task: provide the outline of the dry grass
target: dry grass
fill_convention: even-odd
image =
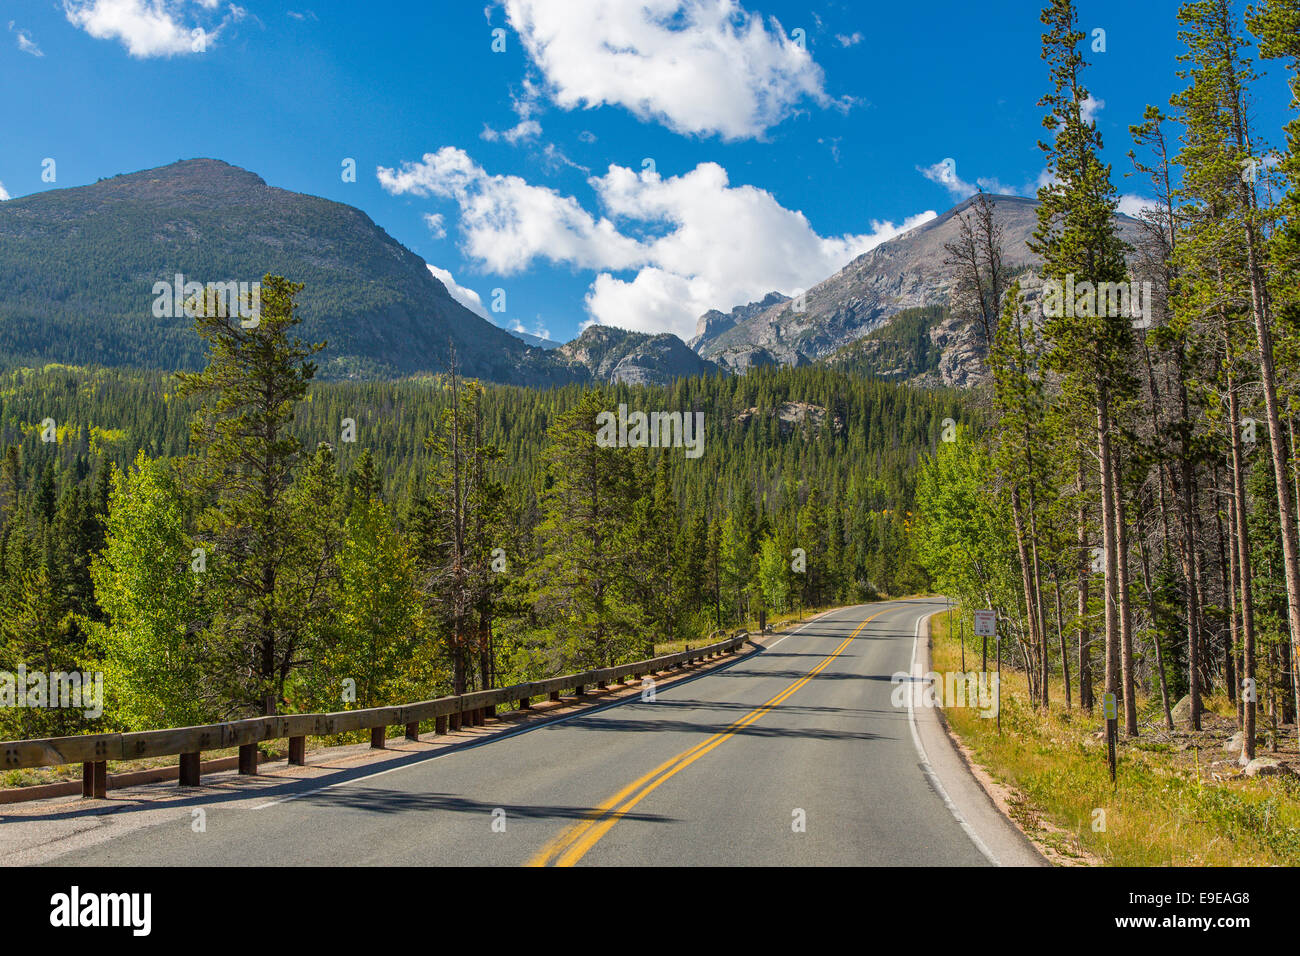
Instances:
[[[1001,736],[994,720],[982,719],[974,708],[949,708],[944,712],[952,728],[990,775],[1016,792],[1020,822],[1033,830],[1041,817],[1058,829],[1057,834],[1034,832],[1067,856],[1092,856],[1111,866],[1175,866],[1300,865],[1300,777],[1246,778],[1222,746],[1235,731],[1235,711],[1225,698],[1210,699],[1203,731],[1165,731],[1157,701],[1139,700],[1140,737],[1120,739],[1116,784],[1109,781],[1101,716],[1064,708],[1064,688],[1058,679],[1050,689],[1051,706],[1046,714],[1030,705],[1026,676],[1003,663]],[[959,641],[948,636],[946,614],[931,618],[933,670],[943,672],[960,668]],[[1257,753],[1299,763],[1292,727],[1277,754],[1262,746]],[[978,668],[979,648],[967,640],[966,666]],[[1104,811],[1104,829],[1093,829],[1097,810]]]

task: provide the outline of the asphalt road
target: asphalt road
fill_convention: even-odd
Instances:
[[[918,599],[838,609],[736,663],[659,691],[652,702],[635,698],[495,740],[336,783],[306,781],[296,792],[206,804],[205,832],[193,832],[190,809],[52,860],[55,865],[549,865],[988,865],[1003,835],[973,830],[918,747],[920,738],[912,722],[935,717],[893,705],[891,674],[911,670],[918,622],[943,603]]]

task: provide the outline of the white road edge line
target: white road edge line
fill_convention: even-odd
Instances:
[[[582,710],[570,715],[498,735],[494,735],[483,740],[450,749],[440,754],[433,755],[428,759],[436,759],[449,756],[545,727],[551,727],[580,717],[587,716],[640,699],[634,696],[589,709]],[[415,766],[424,761],[416,761],[365,775],[288,795],[248,808],[253,812],[340,787],[372,779]],[[787,639],[831,612],[825,612],[814,617],[761,651],[769,651]],[[703,677],[713,673],[716,668],[695,676]],[[674,688],[689,681],[674,682]]]
[[[960,826],[984,857],[994,866],[1001,866],[1001,863],[966,820],[953,802],[932,768],[918,732],[914,708],[915,684],[907,696],[909,723],[913,742],[923,771],[933,787]],[[917,653],[919,646],[919,633],[921,624],[935,613],[918,618],[915,629],[910,668],[914,679],[924,677],[917,672]]]

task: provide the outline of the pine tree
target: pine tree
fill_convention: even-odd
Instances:
[[[192,444],[200,450],[192,475],[211,500],[201,523],[200,543],[208,549],[209,584],[218,590],[213,604],[220,609],[212,625],[228,660],[222,675],[234,700],[262,714],[277,714],[286,680],[295,665],[294,650],[301,622],[285,586],[301,528],[293,512],[290,494],[294,470],[300,460],[302,444],[289,428],[317,367],[309,358],[325,344],[305,345],[293,332],[301,322],[293,301],[303,286],[269,274],[263,278],[259,319],[250,325],[205,301],[196,303],[196,328],[209,347],[209,365],[199,373],[178,373],[179,394],[203,399],[192,428]]]

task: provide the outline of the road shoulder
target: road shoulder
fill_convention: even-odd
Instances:
[[[1006,813],[1006,796],[988,776],[970,761],[968,754],[951,732],[940,708],[922,706],[913,709],[914,724],[920,745],[954,815],[962,822],[986,856],[1000,866],[1052,866],[1050,851],[1046,854]],[[919,676],[930,672],[929,615],[918,622],[913,673]]]

